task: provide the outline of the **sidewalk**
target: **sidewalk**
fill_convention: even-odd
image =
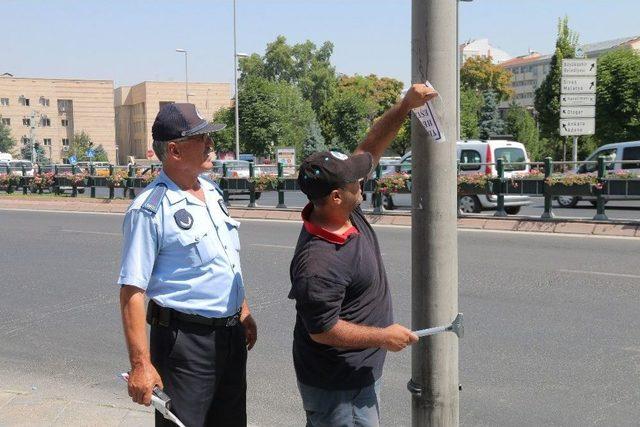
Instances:
[[[613,220],[602,222],[582,219],[564,218],[556,218],[551,221],[543,221],[538,218],[512,216],[505,218],[497,218],[491,215],[474,215],[458,219],[458,228],[466,229],[501,231],[552,233],[640,238],[640,221],[631,221]],[[59,197],[31,195],[27,196],[13,195],[2,195],[0,199],[0,209],[46,210],[97,213],[124,213],[131,202],[130,200],[116,199],[112,200],[102,199]],[[230,207],[230,215],[238,219],[256,219],[300,221],[300,209],[279,209],[268,207],[248,208]],[[411,226],[411,215],[407,212],[402,213],[394,212],[381,215],[366,215],[371,224],[401,226]]]

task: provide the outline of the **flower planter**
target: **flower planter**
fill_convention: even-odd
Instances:
[[[640,179],[608,179],[605,181],[607,190],[606,190],[605,194],[611,196],[640,196]]]
[[[506,190],[505,194],[516,195],[543,195],[543,180],[539,179],[511,179],[507,181]]]
[[[457,187],[458,195],[471,195],[486,194],[491,192],[492,186],[490,182],[485,184],[465,183],[458,183]]]
[[[547,191],[549,195],[556,196],[592,196],[592,184],[564,185],[566,184],[560,184],[547,185]]]

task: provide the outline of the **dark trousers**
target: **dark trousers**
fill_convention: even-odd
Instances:
[[[171,398],[171,410],[187,427],[211,426],[222,427],[246,427],[246,368],[247,352],[245,342],[244,327],[240,324],[230,327],[213,327],[173,320],[169,327],[151,326],[150,344],[151,358],[163,381],[165,393]],[[156,411],[155,426],[176,426]]]

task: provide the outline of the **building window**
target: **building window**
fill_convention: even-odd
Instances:
[[[0,98],[0,105],[5,106],[9,106],[9,98]]]
[[[44,138],[43,140],[43,144],[46,146],[51,146],[51,139],[49,138]]]
[[[28,137],[24,136],[23,135],[22,140],[21,138],[23,144],[26,145],[30,143],[30,139]]]
[[[39,101],[42,106],[48,107],[50,104],[50,100],[46,98],[42,97],[40,97]]]
[[[31,124],[31,120],[28,118],[23,118],[23,125],[26,126],[30,126]]]
[[[51,122],[49,118],[42,118],[41,121],[41,126],[46,127],[47,127],[51,126]]]
[[[2,118],[2,124],[8,126],[10,126],[11,122],[10,124],[10,118]]]
[[[69,139],[67,138],[62,138],[62,145],[65,146],[69,146]]]
[[[61,124],[63,127],[67,127],[69,123],[70,122],[66,119],[62,119],[61,122]]]
[[[21,96],[19,99],[19,103],[24,106],[28,106],[30,105],[30,101],[29,99],[24,97],[25,96]]]
[[[58,105],[58,108],[59,112],[65,112],[69,111],[72,107],[72,101],[70,100],[59,100],[57,101]]]

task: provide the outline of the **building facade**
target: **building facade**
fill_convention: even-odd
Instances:
[[[512,101],[525,108],[532,110],[534,109],[535,96],[535,91],[543,82],[550,70],[552,55],[543,55],[534,52],[501,63],[500,65],[512,72],[511,86],[514,90],[515,94],[512,100],[501,103],[499,107],[502,111],[506,110]],[[613,50],[621,48],[630,48],[636,50],[640,50],[640,36],[630,37],[583,45],[580,47],[587,58],[597,58]]]
[[[114,100],[116,138],[120,163],[127,163],[131,156],[135,159],[146,159],[148,150],[152,150],[152,138],[151,129],[156,116],[159,110],[164,104],[178,102],[186,102],[185,84],[174,82],[150,82],[146,81],[134,86],[123,86],[115,89]],[[233,104],[230,97],[231,91],[231,83],[189,83],[189,102],[195,104],[201,115],[207,120],[211,120],[215,112],[224,107],[229,107]]]
[[[506,61],[512,58],[507,52],[491,45],[488,39],[483,39],[471,40],[464,43],[459,46],[459,58],[461,66],[468,59],[474,57],[487,58],[491,58],[493,63],[496,64]]]
[[[110,161],[115,161],[116,154],[114,112],[114,86],[112,80],[92,80],[29,78],[20,78],[5,74],[0,77],[0,114],[2,122],[11,130],[11,134],[18,142],[13,154],[18,154],[25,143],[31,147],[31,138],[44,147],[44,155],[56,163],[61,163],[75,133],[86,132],[95,146],[102,145]]]

